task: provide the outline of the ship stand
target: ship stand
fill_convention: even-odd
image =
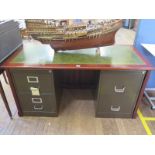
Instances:
[[[151,109],[154,110],[155,110],[155,88],[145,88],[144,95],[148,101],[151,105]]]

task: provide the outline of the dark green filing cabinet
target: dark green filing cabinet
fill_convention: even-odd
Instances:
[[[97,101],[96,104],[96,116],[99,117],[122,117],[131,118],[133,113],[133,112],[142,84],[146,72],[144,71],[101,71],[100,76],[98,91]]]
[[[56,92],[59,90],[58,85],[56,81],[57,79],[54,77],[56,76],[52,70],[30,70],[24,69],[26,70],[20,69],[12,69],[11,72],[14,84],[23,114],[23,115],[28,116],[57,116],[58,112],[58,108],[59,92]]]

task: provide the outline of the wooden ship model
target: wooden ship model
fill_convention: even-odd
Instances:
[[[117,31],[122,25],[122,20],[117,19],[107,20],[100,20],[96,23],[95,20],[87,20],[87,22],[83,22],[76,24],[69,22],[72,20],[52,20],[46,19],[40,20],[34,19],[36,20],[30,19],[28,19],[24,21],[26,21],[26,25],[27,29],[26,30],[27,34],[33,38],[42,42],[43,43],[50,44],[52,48],[56,51],[61,50],[69,50],[87,48],[103,46],[110,45],[114,44],[115,40],[115,35]]]

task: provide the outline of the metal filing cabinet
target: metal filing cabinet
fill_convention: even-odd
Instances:
[[[23,115],[28,116],[56,116],[58,112],[58,103],[56,94],[57,95],[58,95],[55,88],[55,81],[54,77],[53,72],[52,70],[26,70],[16,69],[12,69],[11,72],[11,74],[13,78],[14,84],[20,104],[22,109]]]
[[[131,118],[133,113],[134,108],[136,104],[136,103],[143,80],[146,72],[144,71],[101,71],[100,76],[98,94],[96,105],[96,116],[99,117],[122,117]]]

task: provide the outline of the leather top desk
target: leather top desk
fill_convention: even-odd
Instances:
[[[115,117],[132,118],[136,116],[136,112],[142,98],[145,86],[151,70],[153,69],[150,65],[132,46],[122,45],[118,45],[96,48],[66,51],[60,51],[56,53],[54,51],[49,45],[42,44],[36,41],[29,41],[25,40],[22,48],[17,50],[9,59],[2,64],[2,66],[6,71],[18,109],[19,116],[58,116],[59,103],[61,98],[61,91],[66,83],[69,84],[70,80],[78,80],[77,76],[67,76],[75,74],[80,71],[81,84],[87,84],[90,86],[94,85],[93,89],[95,90],[94,96],[96,117]],[[91,77],[87,75],[95,75]],[[93,71],[93,74],[89,73]]]

